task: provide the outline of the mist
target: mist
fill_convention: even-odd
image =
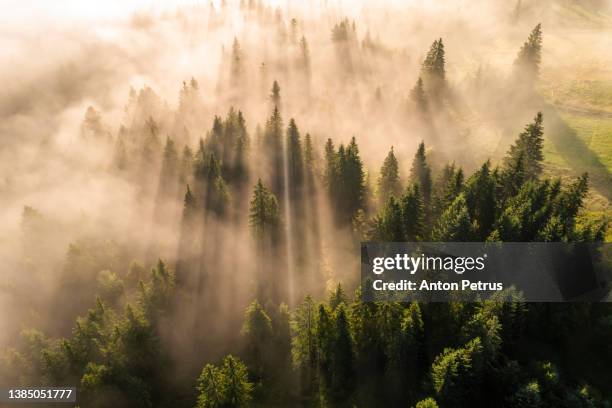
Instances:
[[[573,1],[375,1],[155,1],[138,0],[89,4],[77,0],[56,4],[27,1],[4,6],[0,21],[0,76],[3,85],[0,94],[0,239],[0,345],[16,346],[21,330],[33,327],[55,337],[70,335],[76,317],[84,315],[99,295],[119,311],[134,299],[139,283],[160,259],[176,273],[181,296],[162,323],[161,341],[172,345],[177,372],[192,375],[202,364],[237,345],[243,310],[256,297],[265,306],[284,302],[294,307],[307,293],[320,299],[341,281],[351,293],[358,283],[359,256],[354,223],[337,224],[325,183],[325,142],[331,137],[336,148],[356,138],[366,174],[370,219],[381,208],[375,197],[380,168],[391,148],[397,157],[402,185],[409,185],[412,158],[423,140],[434,175],[452,161],[469,175],[489,159],[498,165],[514,139],[539,111],[544,111],[546,131],[559,126],[547,100],[526,93],[511,80],[514,60],[533,27],[542,22],[544,35],[542,77],[550,82],[588,68],[595,77],[612,79],[612,35],[608,19],[586,21],[568,11]],[[198,149],[214,137],[215,116],[223,123],[239,111],[243,117],[248,140],[247,175],[228,187],[227,212],[201,211],[186,223],[185,199],[188,184],[198,204],[209,205],[210,183],[199,184],[194,175]],[[276,106],[282,119],[283,151],[287,151],[285,133],[294,118],[302,144],[309,133],[313,148],[314,178],[311,186],[297,192],[276,179],[280,175],[273,159],[265,156],[265,130]],[[449,99],[425,120],[418,113],[409,96],[422,74],[422,65],[433,41],[444,39]],[[249,207],[258,179],[276,195],[280,213],[280,245],[276,253],[261,249],[250,226]],[[609,173],[597,161],[562,175],[567,178],[589,170],[600,207],[609,208]],[[611,11],[611,2],[591,1],[585,6],[602,16]],[[222,150],[219,165],[224,178],[234,154]],[[172,140],[176,167],[167,169],[168,140]],[[116,276],[125,282],[119,294],[108,290]],[[294,177],[292,168],[282,168],[285,183]],[[208,349],[190,361],[204,341]],[[547,135],[546,143],[554,146],[556,138]],[[186,147],[193,160],[183,161]],[[273,82],[281,89],[274,95]]]

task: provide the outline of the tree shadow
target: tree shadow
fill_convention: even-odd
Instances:
[[[593,187],[608,200],[612,200],[612,175],[596,154],[592,151],[570,126],[563,120],[554,106],[544,102],[542,104],[545,121],[547,138],[553,143],[556,150],[576,174],[588,173],[590,182]]]

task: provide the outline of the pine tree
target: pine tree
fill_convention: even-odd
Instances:
[[[324,380],[326,386],[331,386],[333,370],[335,341],[334,322],[333,316],[329,310],[324,304],[319,304],[316,320],[315,333],[317,355],[318,369],[322,380]]]
[[[439,101],[446,89],[445,53],[444,46],[442,39],[441,38],[433,42],[422,65],[422,76],[424,79],[428,92],[433,99]]]
[[[294,335],[292,341],[292,351],[293,363],[300,371],[301,384],[303,389],[308,393],[314,385],[314,380],[316,376],[317,360],[317,342],[316,333],[317,311],[314,303],[311,297],[307,296],[302,303],[298,305],[294,313],[292,323],[292,328]]]
[[[256,373],[259,378],[263,378],[270,367],[269,361],[270,357],[270,351],[269,346],[273,336],[271,320],[257,300],[250,304],[245,312],[244,322],[242,328],[242,335],[244,336],[246,348],[245,353],[245,358],[250,368]]]
[[[281,89],[277,81],[275,80],[274,80],[272,88],[270,97],[274,107],[280,109],[281,105],[281,98],[280,93]]]
[[[419,77],[414,87],[410,92],[410,98],[411,102],[418,112],[422,115],[426,113],[428,109],[427,97],[426,96],[422,78]]]
[[[329,295],[329,306],[332,310],[336,310],[339,305],[343,304],[347,304],[347,298],[343,288],[339,282],[335,289]]]
[[[514,63],[515,74],[518,80],[527,82],[531,87],[537,81],[540,71],[542,44],[542,37],[541,24],[538,24],[531,32],[528,39],[521,48]]]
[[[234,39],[232,46],[231,65],[230,69],[231,75],[231,85],[234,87],[239,87],[242,83],[244,72],[244,67],[243,56],[241,48],[237,38]]]
[[[423,200],[418,185],[414,184],[412,188],[408,188],[401,200],[400,204],[401,208],[401,221],[405,240],[411,242],[420,241],[425,238],[424,216],[425,216]]]
[[[210,153],[206,173],[206,191],[204,199],[204,207],[206,211],[209,211],[219,217],[223,217],[227,211],[227,205],[229,201],[229,194],[224,180],[221,174],[221,170],[219,162],[215,157],[214,153]]]
[[[452,203],[462,190],[464,179],[462,168],[456,169],[455,167],[455,163],[445,166],[434,184],[432,196],[432,208],[430,216],[432,220],[437,220],[446,208]]]
[[[281,198],[284,187],[283,149],[283,124],[279,109],[276,107],[273,112],[272,116],[267,121],[263,138],[263,153],[266,159],[271,175],[271,188],[273,193]]]
[[[294,204],[301,204],[303,199],[304,175],[304,164],[300,135],[294,119],[291,119],[287,131],[287,155],[288,179],[290,199]]]
[[[431,197],[432,184],[431,173],[426,157],[425,146],[422,141],[419,145],[412,163],[410,178],[412,182],[418,185],[424,201],[426,205],[428,205]]]
[[[471,241],[473,238],[473,227],[470,220],[469,212],[464,194],[460,194],[441,216],[437,224],[432,233],[432,240],[439,242],[454,242]]]
[[[482,378],[482,345],[479,338],[475,338],[461,348],[455,349],[447,349],[435,359],[431,371],[432,382],[438,399],[444,406],[453,406],[458,407],[469,406],[477,402]]]
[[[229,354],[223,360],[220,368],[218,368],[209,364],[205,366],[198,380],[197,388],[199,393],[198,398],[198,408],[216,408],[225,407],[244,408],[249,407],[252,399],[253,389],[253,384],[249,382],[247,369],[243,362]]]
[[[486,239],[490,233],[497,216],[497,204],[495,194],[496,182],[490,170],[490,163],[488,160],[477,172],[468,179],[464,188],[464,194],[471,220],[475,227],[477,235],[482,240]]]
[[[378,187],[379,203],[384,204],[390,196],[394,196],[398,199],[401,189],[401,185],[399,175],[399,168],[397,160],[394,154],[393,147],[391,149],[383,163],[378,181]]]
[[[350,391],[352,380],[354,375],[352,338],[350,333],[348,320],[346,316],[344,305],[340,305],[336,311],[335,316],[335,325],[333,347],[332,386],[335,398],[342,401],[346,399],[346,394]]]
[[[388,200],[385,206],[378,215],[374,218],[372,228],[369,234],[371,240],[383,242],[401,242],[405,241],[405,238],[402,213],[402,209],[399,202],[395,198],[393,195]]]
[[[250,225],[258,241],[267,240],[274,244],[278,241],[280,233],[280,219],[278,203],[276,198],[262,183],[259,179],[254,190],[252,199],[250,203],[250,208],[249,217]]]
[[[303,35],[299,42],[300,52],[300,65],[304,73],[307,80],[310,81],[311,71],[311,64],[309,47],[306,39]]]
[[[510,148],[505,159],[505,168],[510,174],[521,175],[527,180],[532,180],[537,178],[542,172],[543,153],[543,117],[541,112],[538,112],[533,122],[527,125],[524,131],[520,133],[516,141]],[[523,165],[522,173],[518,168],[521,161]]]
[[[345,160],[341,165],[341,178],[342,182],[341,186],[342,196],[341,202],[345,205],[342,216],[348,222],[352,220],[357,210],[364,208],[365,200],[365,175],[363,167],[355,137],[353,137],[350,144],[347,146]]]

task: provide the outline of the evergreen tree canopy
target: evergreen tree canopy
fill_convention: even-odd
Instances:
[[[523,80],[528,82],[531,85],[538,79],[540,70],[542,46],[542,38],[541,23],[538,23],[529,36],[527,41],[522,46],[514,62],[515,73],[519,80]]]
[[[398,198],[401,190],[401,185],[399,175],[399,169],[398,162],[394,154],[393,146],[384,161],[381,169],[378,181],[378,194],[380,203],[385,203],[391,195]]]

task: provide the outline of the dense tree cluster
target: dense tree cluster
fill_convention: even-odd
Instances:
[[[612,316],[609,306],[592,304],[527,304],[511,289],[490,300],[475,303],[363,302],[359,286],[351,297],[344,288],[355,288],[357,279],[340,284],[323,271],[327,257],[321,232],[323,208],[331,213],[330,229],[354,251],[358,241],[501,241],[596,242],[604,240],[605,222],[586,222],[581,215],[589,185],[586,173],[572,181],[543,177],[544,116],[540,113],[522,130],[499,165],[487,160],[470,174],[454,163],[440,166],[430,154],[437,146],[419,142],[411,163],[403,163],[393,146],[371,180],[355,136],[345,143],[327,136],[323,147],[287,113],[278,80],[266,85],[267,120],[251,135],[243,111],[230,107],[225,117],[215,116],[205,135],[193,144],[188,132],[200,132],[200,86],[194,78],[181,87],[176,115],[165,115],[164,102],[149,88],[131,92],[126,110],[131,121],[124,123],[116,139],[111,172],[139,186],[139,204],[151,202],[153,223],[146,247],[129,252],[111,241],[87,240],[70,245],[64,266],[60,296],[64,308],[80,311],[71,331],[56,335],[25,329],[21,346],[1,351],[2,383],[25,385],[77,384],[82,407],[185,407],[218,408],[258,406],[346,407],[350,406],[481,407],[589,407],[610,405]],[[438,38],[428,51],[409,99],[424,122],[451,99],[443,40]],[[357,28],[346,18],[333,27],[331,39],[344,72],[354,74]],[[515,64],[516,74],[536,80],[541,59],[541,28],[538,24],[519,53]],[[278,41],[287,41],[299,48],[299,65],[307,93],[311,71],[310,49],[305,37],[298,40],[298,22],[292,19],[288,34],[281,18],[267,16],[278,24]],[[234,322],[243,312],[218,299],[236,286],[232,274],[241,267],[249,273],[248,299],[255,299],[245,310],[240,330]],[[26,206],[22,226],[31,264],[47,227],[38,211]],[[234,38],[227,68],[230,90],[245,90],[248,77],[245,51]],[[99,113],[90,107],[81,128],[86,139],[108,137]],[[178,230],[171,267],[155,258],[173,230]],[[241,3],[242,12],[269,14],[257,0]],[[323,300],[325,279],[336,288]],[[239,107],[239,91],[230,98]],[[145,263],[129,262],[141,256]],[[51,309],[65,312],[59,304]]]

